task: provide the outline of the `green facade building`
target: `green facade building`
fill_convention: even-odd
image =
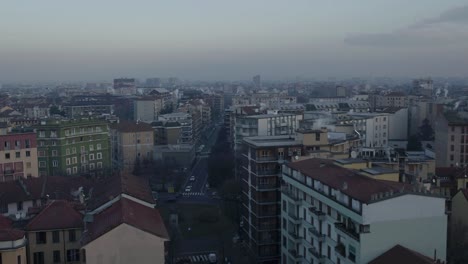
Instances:
[[[108,124],[105,120],[99,119],[84,118],[77,120],[68,120],[50,119],[42,121],[35,127],[37,134],[38,159],[39,175],[43,176],[47,175],[58,176],[99,176],[110,171],[111,167],[109,131]]]

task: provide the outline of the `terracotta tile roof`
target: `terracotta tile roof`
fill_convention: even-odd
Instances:
[[[155,204],[149,184],[148,180],[145,178],[127,174],[126,175],[114,176],[108,178],[100,182],[96,183],[92,190],[91,198],[88,205],[89,210],[95,209],[122,194],[126,194],[133,197],[146,202],[153,204]]]
[[[93,222],[89,223],[83,237],[83,243],[87,244],[122,224],[126,224],[159,237],[168,239],[169,236],[161,216],[158,210],[124,198],[121,199],[108,208],[98,214],[94,215]]]
[[[71,193],[80,187],[84,187],[86,191],[92,184],[92,182],[83,177],[72,177],[49,176],[43,177],[25,179],[0,183],[0,204],[5,205],[22,201],[35,200],[45,198],[48,194],[50,199],[57,199],[74,200],[75,198]]]
[[[0,215],[0,229],[11,228],[12,226],[12,220],[11,220],[8,218],[2,215]]]
[[[287,166],[295,170],[299,171],[306,176],[310,177],[344,193],[355,199],[365,203],[371,202],[373,195],[381,193],[398,193],[410,188],[410,185],[397,182],[378,180],[358,174],[352,170],[341,167],[337,165],[334,165],[332,160],[320,159],[314,158],[296,162],[288,163]],[[343,188],[345,184],[346,182],[346,188]]]
[[[432,264],[437,263],[432,259],[426,256],[414,251],[400,245],[397,245],[392,248],[373,260],[368,263],[371,264],[397,264],[395,263],[402,264]]]
[[[124,121],[120,121],[119,123],[115,123],[110,125],[110,128],[116,130],[120,132],[128,133],[143,132],[153,131],[153,129],[150,124],[149,124],[142,122]]]
[[[73,203],[66,201],[60,200],[56,200],[51,202],[42,209],[42,211],[31,220],[26,227],[27,230],[32,231],[47,230],[64,229],[79,228],[83,227],[83,217],[81,213],[75,208]]]
[[[14,229],[0,229],[0,240],[1,242],[6,241],[13,241],[18,240],[24,237],[25,236],[25,232],[20,230]]]

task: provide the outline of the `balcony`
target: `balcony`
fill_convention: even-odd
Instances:
[[[299,236],[295,233],[297,232],[293,232],[289,231],[288,232],[289,237],[293,240],[294,243],[300,243],[302,239],[303,238]]]
[[[325,240],[326,236],[323,234],[321,234],[319,230],[318,230],[314,227],[310,228],[308,230],[319,242],[323,242]]]
[[[291,250],[288,250],[289,255],[294,259],[294,261],[298,262],[302,262],[304,260],[304,256],[300,255],[299,255],[297,251],[293,249],[289,249]]]
[[[292,200],[293,204],[298,205],[301,203],[301,199],[295,194],[293,193],[288,189],[284,187],[282,187],[282,193],[291,200]]]
[[[278,230],[279,228],[279,227],[276,222],[267,222],[265,223],[259,223],[258,226],[254,226],[257,230],[258,231],[274,230]]]
[[[319,210],[315,207],[310,207],[309,210],[311,213],[317,217],[319,221],[321,221],[325,220],[326,216],[327,215],[323,212]]]
[[[288,216],[290,220],[293,224],[297,225],[301,224],[302,220],[303,219],[299,218],[296,216],[290,213],[289,212]]]
[[[341,223],[337,222],[336,224],[335,222],[335,231],[336,229],[337,233],[341,233],[348,237],[349,237],[359,242],[360,240],[359,232],[358,234],[356,231],[346,227],[347,226],[343,223]]]
[[[257,245],[261,246],[268,245],[273,245],[278,244],[280,243],[279,239],[267,238],[260,238],[259,240],[255,240],[257,244]]]
[[[277,196],[272,196],[270,197],[252,197],[254,198],[252,200],[256,203],[260,205],[278,204],[280,202]]]
[[[258,191],[273,191],[278,189],[278,184],[274,183],[268,183],[266,184],[259,184],[255,187],[257,190]]]
[[[344,258],[345,260],[346,256],[346,252],[345,245],[342,243],[338,243],[338,244],[335,248],[335,252],[338,256],[339,257]]]
[[[314,227],[312,223],[308,222],[306,219],[302,219],[302,223],[304,227],[308,228],[312,228]]]
[[[257,172],[255,174],[258,176],[278,176],[279,172],[276,170],[257,170]]]
[[[308,250],[315,259],[316,259],[318,263],[325,263],[326,259],[325,256],[321,255],[320,252],[319,253],[315,247],[311,247],[313,248],[309,248]]]
[[[257,163],[262,162],[268,162],[277,161],[278,159],[277,157],[273,156],[265,156],[261,157],[256,157],[255,160]]]

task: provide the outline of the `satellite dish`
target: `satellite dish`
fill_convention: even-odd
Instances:
[[[356,157],[357,159],[357,152],[356,151],[352,151],[351,153],[351,157],[355,159]]]

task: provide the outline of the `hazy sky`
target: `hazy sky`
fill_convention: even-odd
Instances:
[[[47,0],[39,1],[16,0],[0,2],[0,81],[63,80],[109,80],[115,77],[158,77],[177,76],[183,79],[227,80],[248,79],[259,72],[265,80],[299,76],[305,77],[396,76],[466,76],[468,72],[468,0],[341,0],[329,1],[301,0],[264,0],[246,1],[196,0],[139,1],[119,0],[83,0],[79,1]]]

